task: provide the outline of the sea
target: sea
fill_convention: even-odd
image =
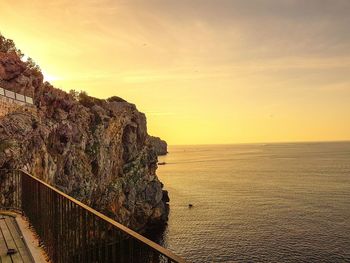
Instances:
[[[190,262],[350,262],[350,142],[328,142],[322,143],[241,144],[237,145],[185,146],[170,146],[168,155],[159,158],[159,162],[167,163],[158,167],[157,173],[170,197],[170,215],[168,225],[161,239],[161,244]]]

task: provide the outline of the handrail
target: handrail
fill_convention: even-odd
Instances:
[[[154,252],[165,257],[166,262],[171,262],[186,263],[183,259],[168,250],[119,223],[66,194],[23,170],[9,170],[15,172],[17,176],[21,175],[21,182],[16,182],[22,185],[21,189],[16,185],[15,201],[19,202],[18,197],[22,194],[20,202],[17,206],[22,210],[27,217],[33,221],[34,229],[36,224],[40,226],[46,223],[37,219],[38,214],[32,214],[34,211],[25,211],[30,208],[41,212],[42,205],[48,209],[47,213],[51,215],[53,219],[62,221],[69,219],[75,220],[68,212],[75,212],[75,216],[78,216],[78,221],[84,229],[79,232],[78,242],[83,235],[88,239],[90,235],[96,236],[95,229],[90,230],[92,223],[93,227],[99,219],[106,224],[104,230],[101,230],[101,227],[97,227],[98,231],[105,231],[104,234],[98,232],[97,236],[105,238],[104,244],[123,247],[129,246],[129,250],[138,249],[142,250],[145,247]],[[43,237],[38,233],[44,245],[51,246],[45,243],[45,238],[50,241],[54,235],[55,231],[59,232],[54,225],[52,229],[44,229],[46,230],[36,229],[38,232],[43,231]],[[120,243],[120,235],[119,230],[127,239],[131,239],[133,245],[127,245]],[[125,262],[161,262],[156,260],[146,261],[139,261],[141,258],[130,261],[127,258]],[[110,240],[109,233],[111,230],[119,239]],[[44,199],[52,200],[58,208],[47,205],[48,201]],[[85,244],[85,250],[97,249],[89,244]],[[110,248],[105,248],[104,253],[109,255],[116,256],[111,252],[106,251]],[[70,233],[62,233],[58,236],[65,240],[62,236],[72,235]],[[56,255],[51,249],[48,255],[52,254],[55,259]],[[77,247],[76,238],[74,235],[74,246]],[[90,243],[93,243],[101,249],[101,244],[96,245],[94,240]],[[30,188],[34,192],[26,191],[26,187]],[[64,232],[63,226],[60,226],[61,232]],[[85,239],[81,239],[82,243],[87,243]],[[61,262],[61,258],[57,257],[57,262]],[[115,262],[124,262],[122,258],[121,261],[112,261]],[[90,253],[83,250],[82,253]],[[32,208],[33,204],[29,202],[34,202],[34,207]],[[136,245],[140,244],[141,248]],[[63,247],[67,246],[63,243]],[[99,261],[91,261],[94,262],[101,262]],[[27,200],[32,198],[34,200]],[[115,234],[116,230],[118,234]]]
[[[73,198],[59,190],[46,183],[22,170],[19,170],[28,176],[49,188],[64,197],[93,214],[102,219],[113,225],[122,231],[126,234],[133,237],[138,240],[148,245],[155,250],[159,252],[163,255],[173,259],[176,262],[185,262],[184,260],[156,243],[148,239],[134,231],[130,229],[110,218],[97,211],[92,208]]]

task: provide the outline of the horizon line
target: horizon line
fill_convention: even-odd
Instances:
[[[266,142],[245,142],[237,143],[239,142],[233,143],[214,143],[196,144],[168,144],[168,146],[219,146],[238,145],[253,145],[276,144],[293,144],[312,143],[342,143],[346,142],[350,143],[350,139],[345,139],[343,140],[326,140],[318,141],[320,140],[310,141],[286,141]]]

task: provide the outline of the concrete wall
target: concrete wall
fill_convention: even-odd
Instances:
[[[33,98],[29,97],[4,89],[0,87],[0,117],[1,117],[13,111],[22,106],[28,105],[29,106],[33,105]]]
[[[26,103],[33,104],[33,99],[30,97],[25,96],[25,99]]]
[[[16,93],[12,91],[7,90],[1,87],[0,88],[0,96],[4,96],[18,101],[25,102],[31,104],[33,104],[33,98],[17,93]]]
[[[11,98],[12,99],[16,99],[15,92],[11,91],[5,89],[4,92],[5,90],[5,96]]]
[[[20,94],[16,93],[16,100],[23,102],[25,102],[25,96]]]

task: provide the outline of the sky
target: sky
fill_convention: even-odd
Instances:
[[[89,95],[104,98],[116,95],[136,104],[139,110],[146,113],[149,133],[164,138],[170,144],[213,144],[310,141],[350,140],[350,1],[344,0],[178,0],[89,0],[82,1],[60,0],[51,1],[47,0],[0,0],[0,30],[3,35],[14,40],[19,48],[40,65],[46,79],[59,88],[66,90],[85,90]]]

